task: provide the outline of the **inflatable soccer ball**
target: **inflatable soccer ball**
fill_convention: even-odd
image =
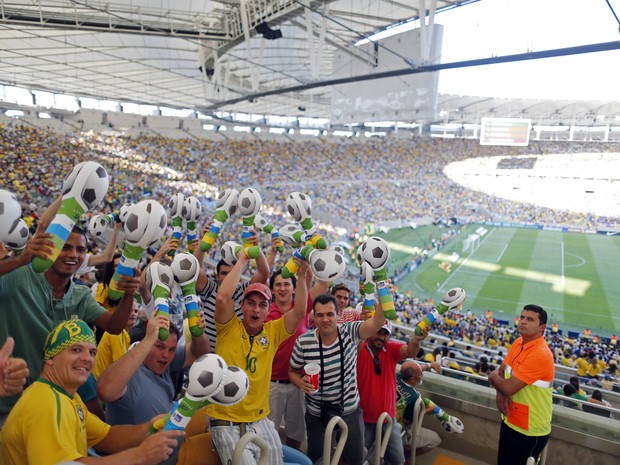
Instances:
[[[239,212],[242,216],[246,217],[251,216],[255,216],[259,212],[262,205],[262,200],[260,194],[255,189],[251,188],[247,188],[242,190],[239,194],[237,203]]]
[[[297,225],[293,224],[287,224],[279,230],[280,237],[283,241],[285,243],[294,247],[299,247],[303,240],[305,234],[303,230]]]
[[[178,193],[173,195],[169,202],[169,209],[171,217],[181,217],[183,208],[185,201],[185,197],[183,193]]]
[[[198,260],[194,255],[187,253],[179,253],[175,255],[170,267],[174,275],[175,280],[179,283],[184,283],[194,281],[198,278],[200,267]]]
[[[11,230],[15,228],[20,219],[22,214],[22,210],[18,200],[15,194],[9,191],[0,188],[0,241]]]
[[[340,254],[344,257],[345,255],[345,251],[343,247],[338,245],[334,245],[327,248],[331,249]]]
[[[91,236],[96,239],[101,237],[109,226],[109,218],[105,215],[94,215],[89,222],[88,227],[88,231]]]
[[[107,171],[98,162],[88,161],[76,165],[63,184],[63,197],[66,198],[74,197],[84,208],[84,210],[90,210],[99,205],[108,191],[109,181]]]
[[[254,227],[260,231],[264,231],[265,228],[270,224],[262,215],[258,214],[255,216]]]
[[[148,267],[145,278],[147,288],[152,291],[155,286],[161,286],[165,288],[169,291],[173,285],[174,281],[174,276],[170,267],[160,262],[154,262]]]
[[[451,308],[455,308],[461,305],[464,301],[466,297],[466,293],[464,289],[460,288],[452,288],[443,295],[442,299],[442,303]]]
[[[127,242],[145,248],[154,245],[162,236],[167,223],[167,216],[163,207],[156,200],[144,200],[132,206],[124,224],[125,237]]]
[[[131,203],[125,203],[119,210],[119,221],[124,224],[129,214],[131,209],[135,204]]]
[[[195,222],[200,217],[202,206],[200,202],[197,198],[193,196],[185,197],[185,200],[182,211],[182,215],[185,220],[189,222]]]
[[[235,366],[228,366],[226,370],[226,374],[221,387],[216,393],[209,396],[209,400],[215,403],[228,406],[236,404],[242,400],[247,394],[249,387],[249,380],[247,374],[239,368]]]
[[[233,215],[236,212],[238,203],[238,197],[239,193],[236,189],[228,188],[221,192],[218,196],[216,203],[216,210],[223,210],[227,213],[229,217]]]
[[[294,192],[289,194],[286,200],[286,204],[287,210],[291,216],[296,220],[294,221],[300,222],[307,218],[310,218],[312,214],[312,203],[310,197],[303,193],[298,192]]]
[[[68,192],[73,186],[78,175],[82,168],[87,162],[87,161],[76,164],[73,168],[63,181],[61,189],[62,193]]]
[[[446,432],[451,433],[461,434],[464,430],[464,426],[461,420],[454,416],[449,416],[448,421],[441,422],[442,427]]]
[[[374,236],[364,241],[358,250],[358,253],[361,257],[361,259],[369,263],[371,267],[375,270],[383,268],[387,263],[390,257],[390,250],[389,246],[385,240],[378,237]]]
[[[329,249],[323,250],[314,250],[309,257],[309,261],[312,272],[318,279],[325,281],[332,281],[339,278],[344,274],[346,267],[346,263],[344,257],[336,251]]]
[[[228,241],[223,244],[221,251],[221,255],[222,259],[227,265],[232,266],[236,265],[237,259],[237,255],[236,251],[238,251],[241,247],[241,245],[233,241]]]
[[[23,219],[19,219],[9,231],[6,235],[0,237],[0,240],[9,248],[13,250],[20,250],[24,248],[29,238],[29,231],[27,223]]]
[[[205,354],[198,358],[191,366],[188,375],[188,380],[187,393],[196,398],[202,398],[216,394],[223,387],[223,383],[227,375],[227,364],[221,356],[214,354]]]

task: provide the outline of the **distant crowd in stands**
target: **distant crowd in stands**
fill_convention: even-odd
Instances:
[[[110,190],[102,210],[110,211],[126,203],[149,197],[166,204],[175,192],[192,192],[209,208],[220,188],[257,186],[263,196],[265,217],[279,226],[290,221],[284,210],[284,199],[292,190],[303,190],[313,199],[315,216],[324,224],[348,228],[362,228],[368,223],[380,223],[422,217],[468,217],[479,221],[493,219],[521,223],[526,222],[591,229],[618,226],[618,219],[551,209],[501,199],[461,187],[444,176],[442,167],[451,162],[483,156],[617,151],[617,145],[600,143],[533,142],[527,147],[498,147],[482,146],[475,140],[448,140],[421,138],[408,140],[332,141],[325,140],[292,142],[250,139],[246,140],[216,141],[143,136],[139,139],[91,134],[62,135],[25,126],[18,125],[10,128],[0,126],[0,158],[5,165],[13,167],[5,179],[0,180],[0,186],[18,192],[27,205],[45,208],[60,189],[57,172],[68,172],[78,162],[90,159],[98,161],[107,168],[111,177]],[[466,208],[476,205],[489,216],[478,216]]]

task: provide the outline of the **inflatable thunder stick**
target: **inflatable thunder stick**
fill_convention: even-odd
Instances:
[[[237,209],[238,196],[239,194],[237,190],[230,188],[220,192],[216,205],[216,209],[212,224],[210,226],[210,230],[205,233],[200,244],[201,250],[206,252],[213,246],[221,231],[221,229],[224,223]]]
[[[80,163],[74,167],[63,183],[63,194],[60,206],[55,216],[47,228],[46,233],[51,234],[54,247],[51,255],[44,259],[40,257],[33,257],[31,264],[34,272],[43,272],[50,268],[59,255],[74,226],[82,215],[87,211],[97,206],[103,199],[108,190],[109,180],[107,172],[99,163],[90,161]]]
[[[167,221],[167,216],[164,208],[156,200],[144,200],[128,208],[124,223],[125,241],[122,256],[109,285],[108,298],[112,304],[123,297],[124,292],[118,289],[118,284],[122,276],[133,277],[135,273],[134,269],[137,268],[147,248],[153,245],[162,237]]]
[[[423,329],[430,328],[435,321],[448,310],[455,308],[462,304],[466,297],[466,294],[464,290],[460,288],[452,288],[442,297],[442,301],[430,312],[421,320],[418,322],[414,332],[418,336],[422,335]]]
[[[292,257],[288,260],[282,268],[281,275],[284,279],[290,278],[296,274],[299,269],[299,265],[297,263],[294,259],[295,258],[306,261],[309,261],[311,253],[316,250],[314,246],[310,244],[303,247],[299,248],[294,252]]]
[[[423,398],[424,405],[428,409],[432,409],[430,413],[438,419],[446,432],[453,433],[461,434],[464,430],[464,426],[461,420],[456,417],[449,415],[438,406],[434,402],[427,398]]]
[[[391,253],[388,243],[380,237],[372,236],[362,243],[357,251],[358,261],[368,263],[374,272],[374,279],[378,293],[380,302],[386,318],[391,320],[396,317],[395,308],[386,269]]]
[[[371,267],[367,262],[363,261],[360,266],[360,290],[364,297],[363,307],[363,311],[370,317],[374,316],[375,309],[374,304],[376,286],[373,280],[373,271]]]
[[[146,283],[154,300],[155,310],[157,316],[164,316],[168,321],[170,315],[168,298],[169,298],[171,287],[175,279],[171,268],[160,262],[154,262],[147,268]],[[160,328],[158,336],[159,340],[163,341],[167,340],[169,333],[169,329]]]
[[[196,197],[190,196],[186,197],[183,212],[184,219],[186,220],[187,236],[188,248],[191,254],[193,253],[195,248],[194,242],[197,237],[197,233],[196,222],[200,216],[202,207],[199,200]]]
[[[312,221],[312,202],[310,197],[305,194],[298,192],[292,192],[286,199],[287,210],[291,215],[302,227],[305,232],[305,238],[306,244],[311,244],[317,249],[327,249],[327,244],[325,240],[321,235],[317,233]]]
[[[275,243],[276,249],[279,253],[282,253],[284,249],[283,245],[284,245],[282,238],[280,236],[278,229],[271,225],[262,215],[258,214],[255,217],[254,227],[258,229],[259,231],[264,232],[271,234],[272,239]]]
[[[191,254],[187,253],[180,253],[175,256],[170,267],[174,275],[174,279],[179,283],[182,291],[185,309],[187,313],[189,329],[192,336],[197,337],[204,331],[200,328],[198,315],[199,311],[199,299],[196,293],[196,283],[199,275],[200,267],[198,259]]]
[[[183,228],[183,218],[182,214],[185,201],[185,196],[181,193],[177,193],[169,200],[169,205],[171,220],[171,225],[173,229],[172,238],[174,248],[168,252],[168,256],[174,256],[182,238]]]
[[[150,433],[154,433],[159,430],[184,430],[194,414],[201,408],[212,403],[227,406],[231,406],[241,401],[246,395],[249,388],[249,379],[244,371],[235,366],[228,366],[222,358],[215,354],[205,354],[197,359],[190,368],[188,376],[188,386],[184,396],[179,402],[174,404],[169,414],[156,422],[150,428]]]
[[[255,259],[260,255],[260,250],[258,246],[252,245],[251,239],[255,236],[255,230],[254,228],[255,218],[259,211],[262,205],[262,200],[259,193],[254,189],[250,188],[246,188],[239,193],[238,202],[238,209],[242,217],[243,226],[242,233],[242,243],[246,251],[246,255],[250,258]]]
[[[202,408],[212,404],[206,397],[196,398],[186,393],[182,399],[174,403],[171,410],[166,416],[161,418],[152,424],[149,429],[149,433],[153,434],[159,431],[178,430],[184,430],[195,413]]]

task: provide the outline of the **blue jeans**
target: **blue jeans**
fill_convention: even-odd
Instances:
[[[312,461],[305,455],[301,452],[289,446],[283,445],[283,457],[284,465],[312,465]]]
[[[401,425],[394,419],[392,419],[392,428],[385,453],[384,460],[385,465],[403,465],[405,462],[404,450],[401,438]],[[365,446],[369,451],[375,442],[376,430],[376,424],[365,423],[365,431],[364,435],[365,439]],[[388,424],[383,424],[383,432],[384,434]],[[368,457],[369,462],[372,463],[372,457]],[[380,447],[380,444],[375,444],[375,447]]]

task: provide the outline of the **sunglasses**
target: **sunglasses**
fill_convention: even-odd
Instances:
[[[380,363],[380,361],[376,355],[374,358],[373,356],[373,361],[375,372],[377,375],[381,375],[382,373]]]

